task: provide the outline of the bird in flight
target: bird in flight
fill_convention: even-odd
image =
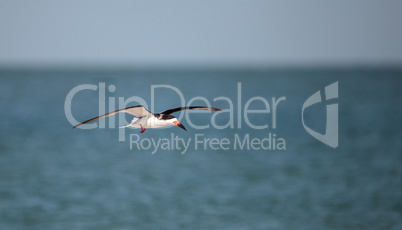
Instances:
[[[73,127],[74,128],[87,123],[106,117],[114,115],[121,112],[127,113],[136,116],[129,125],[120,128],[130,127],[137,128],[141,128],[140,133],[144,133],[147,128],[159,128],[167,126],[174,125],[183,129],[186,131],[188,130],[177,120],[178,119],[170,114],[184,110],[192,110],[190,109],[204,110],[221,111],[221,109],[209,107],[196,106],[184,107],[180,107],[167,110],[157,114],[152,113],[145,108],[145,107],[140,105],[129,107],[122,109],[118,110],[93,118],[78,124]]]

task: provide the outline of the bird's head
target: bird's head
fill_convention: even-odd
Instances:
[[[176,118],[173,122],[174,125],[183,129],[186,131],[188,130],[184,127],[184,125],[180,123]]]

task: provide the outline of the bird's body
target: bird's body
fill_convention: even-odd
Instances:
[[[162,117],[156,116],[154,115],[156,114],[152,114],[152,115],[148,117],[144,117],[138,118],[139,117],[134,117],[130,124],[127,125],[119,128],[133,127],[131,128],[158,128],[174,125],[173,121],[177,121],[178,120],[174,117],[166,119],[162,119]]]
[[[151,113],[141,105],[137,105],[139,106],[134,106],[125,108],[90,119],[74,126],[73,129],[81,125],[88,123],[104,117],[111,116],[121,112],[129,113],[135,117],[130,124],[129,124],[120,128],[130,127],[137,128],[141,128],[141,134],[148,128],[159,128],[174,125],[179,127],[187,131],[185,127],[177,120],[177,118],[169,114],[183,110],[193,109],[206,110],[220,111],[221,109],[214,108],[208,107],[195,106],[191,107],[180,107],[164,111],[158,114]]]

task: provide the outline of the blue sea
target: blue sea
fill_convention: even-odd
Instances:
[[[402,92],[402,70],[397,68],[350,68],[306,68],[255,70],[129,70],[3,69],[0,73],[0,229],[256,229],[402,229]],[[141,135],[138,129],[118,129],[132,118],[128,115],[110,117],[92,123],[98,128],[86,129],[71,128],[77,123],[98,116],[100,111],[108,112],[128,106],[146,104],[150,111],[157,112],[189,104],[218,107],[225,110],[220,114],[183,112],[175,114],[188,131],[175,127],[164,129],[148,129]],[[337,147],[331,147],[311,136],[302,123],[321,134],[326,134],[327,104],[338,104]],[[338,97],[329,102],[325,102],[325,87],[338,82]],[[316,92],[320,92],[322,101],[303,111],[304,102]],[[153,141],[166,141],[165,148],[153,149]],[[183,141],[190,143],[184,153]],[[274,101],[283,98],[274,110]],[[247,108],[258,112],[243,113]],[[225,138],[229,144],[219,145]],[[211,143],[212,138],[219,144]]]

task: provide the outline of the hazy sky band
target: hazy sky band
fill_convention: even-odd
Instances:
[[[137,65],[212,66],[227,65],[264,66],[287,65],[364,64],[402,64],[402,1],[307,1],[135,1],[44,1],[1,1],[0,14],[0,62],[0,66],[19,65]]]

